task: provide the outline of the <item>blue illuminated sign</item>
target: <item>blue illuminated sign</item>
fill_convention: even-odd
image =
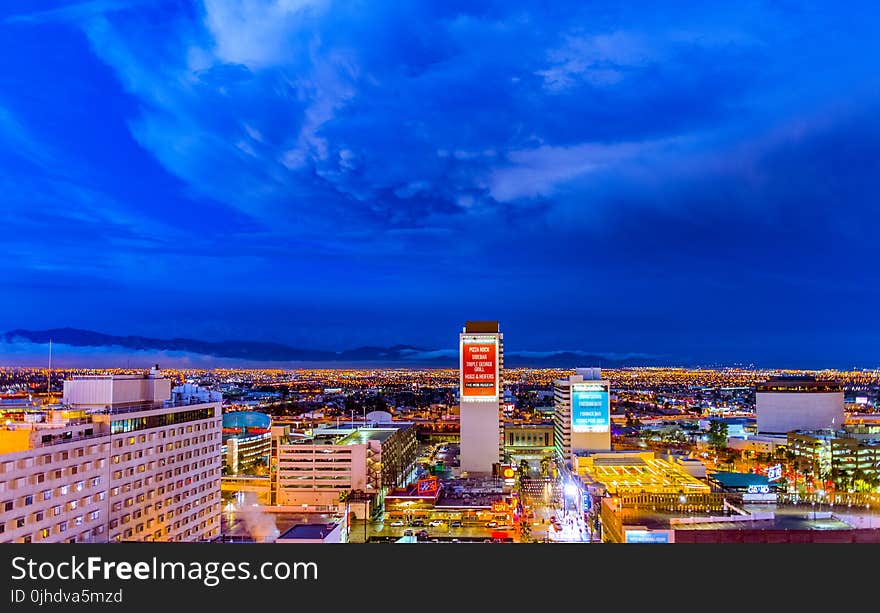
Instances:
[[[667,532],[634,531],[626,531],[625,536],[625,543],[669,543],[669,536]]]
[[[610,428],[610,405],[609,394],[601,385],[571,385],[571,424],[573,432],[608,432]]]

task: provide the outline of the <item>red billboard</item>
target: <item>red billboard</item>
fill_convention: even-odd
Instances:
[[[497,344],[493,341],[463,340],[461,350],[461,396],[466,397],[497,397]]]
[[[436,495],[439,489],[439,481],[436,477],[432,478],[418,480],[417,485],[417,494],[420,496],[431,496]]]

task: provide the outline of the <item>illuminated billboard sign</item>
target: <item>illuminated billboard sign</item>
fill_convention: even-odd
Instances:
[[[669,534],[666,532],[657,532],[642,530],[627,530],[625,533],[625,543],[640,543],[644,544],[651,543],[669,543]]]
[[[492,336],[467,336],[462,338],[460,351],[461,369],[461,394],[462,398],[490,400],[496,399],[498,395],[498,345],[497,338]]]
[[[603,386],[595,384],[572,384],[571,389],[571,424],[573,432],[608,432],[610,428],[610,403],[609,394]]]
[[[417,485],[417,494],[420,496],[432,496],[438,493],[439,487],[439,481],[435,476],[434,478],[430,478],[418,480]]]

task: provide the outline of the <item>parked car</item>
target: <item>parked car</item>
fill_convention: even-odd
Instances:
[[[454,528],[458,528],[462,527],[462,522],[459,520],[454,520],[449,523],[450,527]]]
[[[411,521],[411,526],[418,527],[423,527],[425,524],[423,520],[418,519]]]
[[[443,524],[443,520],[432,520],[429,524],[430,527],[437,527],[442,525]]]
[[[485,527],[492,528],[496,527],[498,526],[498,522],[494,521],[489,521],[485,523]]]
[[[389,524],[393,527],[400,527],[404,526],[404,522],[401,520],[396,520]]]

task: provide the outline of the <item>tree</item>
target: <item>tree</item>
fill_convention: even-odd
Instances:
[[[726,422],[719,420],[712,420],[711,419],[708,434],[709,445],[718,450],[727,449],[728,425]]]

